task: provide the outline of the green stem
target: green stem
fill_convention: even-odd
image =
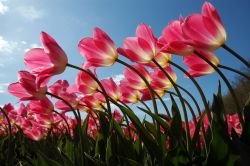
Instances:
[[[11,123],[9,118],[7,114],[4,109],[0,107],[0,110],[4,115],[6,119],[8,124],[9,136],[10,139],[8,141],[8,147],[7,162],[9,163],[8,165],[10,164],[12,159],[11,160],[12,148],[14,148],[12,145],[12,134]]]
[[[12,138],[12,134],[11,123],[9,118],[7,114],[4,109],[0,107],[0,110],[4,115],[7,121],[8,125],[9,134],[10,138]]]
[[[155,59],[153,59],[153,61],[157,66],[167,77],[169,81],[170,81],[178,95],[183,109],[184,118],[186,127],[186,132],[187,130],[186,134],[187,144],[187,151],[191,150],[190,149],[190,145],[191,141],[190,132],[188,120],[186,108],[184,103],[183,98],[179,90],[176,85],[176,84],[171,77],[170,75],[169,77],[169,75]]]
[[[70,136],[70,128],[68,123],[65,117],[55,110],[53,110],[53,112],[60,116],[64,121],[66,124],[67,128],[67,132]]]
[[[193,101],[198,111],[200,118],[201,116],[201,110],[197,102],[192,94],[184,88],[178,85],[177,86],[190,96],[190,97]],[[204,141],[205,143],[206,141],[205,136],[206,136],[205,131],[204,125],[202,123],[202,127],[201,125],[202,129],[202,132]],[[206,143],[204,145],[205,152],[207,157],[208,152],[207,149],[206,145],[207,147]]]
[[[229,52],[243,63],[249,68],[250,68],[250,65],[248,61],[247,61],[241,56],[233,50],[230,48],[225,44],[223,44],[222,47]]]
[[[81,71],[86,73],[87,74],[97,82],[103,93],[107,104],[107,107],[108,113],[111,119],[112,116],[110,103],[108,99],[108,96],[103,86],[99,80],[95,77],[95,75],[88,71],[84,69],[77,66],[71,64],[67,64],[67,66]]]
[[[195,126],[197,123],[197,122],[195,114],[193,109],[189,103],[188,103],[186,99],[183,98],[184,102],[184,104],[185,102],[188,107],[194,120]],[[175,93],[167,90],[165,92],[173,95],[178,97],[179,96]]]
[[[121,64],[129,68],[141,77],[145,83],[146,85],[149,90],[150,95],[152,99],[154,111],[155,111],[155,114],[158,114],[157,106],[156,101],[155,99],[153,90],[149,83],[143,75],[139,72],[132,66],[123,61],[122,61],[118,59],[116,61]]]
[[[154,94],[154,91],[147,80],[146,79],[141,73],[137,71],[134,67],[130,65],[125,62],[118,59],[116,61],[121,64],[127,67],[136,73],[145,83],[149,91],[150,95],[151,96],[154,110],[154,112],[157,116],[158,115],[157,104],[156,105],[156,100],[154,96],[154,95],[156,92]],[[160,124],[159,126],[158,122],[153,122],[157,124],[158,138],[159,143],[161,144],[160,128]]]
[[[238,98],[237,98],[235,93],[231,85],[223,73],[212,63],[198,52],[197,51],[193,52],[197,55],[211,66],[220,76],[226,84],[233,98],[237,109],[237,113],[242,127],[244,123],[244,121],[242,115],[242,113],[239,105]]]
[[[56,95],[49,92],[46,92],[46,94],[58,99],[63,101],[72,111],[80,126],[79,118],[76,112],[75,113],[75,109],[71,106],[71,104],[66,101],[66,100],[61,97]]]
[[[199,114],[201,117],[201,110],[197,102],[192,94],[187,90],[181,86],[179,85],[176,86],[181,89],[183,91],[191,98],[194,103]]]
[[[231,68],[230,67],[219,64],[218,67],[224,69],[231,71],[240,75],[244,77],[249,80],[250,80],[250,77],[243,73],[235,69]]]
[[[145,106],[147,110],[151,112],[153,112],[151,110],[143,100],[140,100],[140,101],[144,106],[144,108]],[[152,117],[153,124],[156,125],[155,122],[155,121]]]
[[[211,122],[212,118],[208,103],[207,104],[207,100],[204,93],[199,85],[195,79],[184,69],[175,63],[171,61],[169,61],[169,65],[170,64],[174,66],[180,70],[187,75],[194,84],[196,87],[202,99],[203,103],[205,107],[205,110],[208,116],[209,122]]]

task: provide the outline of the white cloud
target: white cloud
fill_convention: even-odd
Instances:
[[[9,41],[5,40],[1,35],[0,38],[0,53],[13,53],[14,50],[17,49],[18,45],[18,43],[14,41]]]
[[[120,81],[124,79],[125,78],[123,74],[120,74],[112,76],[113,79],[116,84],[120,84]]]
[[[6,93],[7,88],[9,84],[10,83],[0,83],[0,95],[2,93]]]
[[[25,19],[28,21],[33,21],[41,18],[45,15],[45,11],[38,9],[33,6],[21,6],[17,8],[17,12]]]
[[[41,46],[37,45],[39,44],[33,43],[29,45],[29,47],[24,49],[24,52],[28,52],[30,49],[35,48],[41,48]]]
[[[4,15],[9,9],[8,6],[4,5],[2,1],[0,1],[0,14]]]

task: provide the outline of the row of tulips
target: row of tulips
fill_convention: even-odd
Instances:
[[[11,145],[15,139],[17,144],[21,144],[20,135],[29,138],[32,144],[38,148],[37,152],[33,150],[31,154],[27,147],[17,155],[18,161],[27,164],[25,154],[35,159],[29,162],[33,165],[37,165],[41,162],[50,165],[59,165],[66,161],[70,165],[152,165],[207,164],[215,162],[246,163],[244,156],[240,161],[238,157],[241,153],[233,152],[235,148],[235,140],[244,144],[249,144],[248,135],[249,116],[246,112],[249,108],[249,102],[245,108],[245,115],[240,108],[238,100],[231,85],[220,69],[226,69],[249,79],[249,76],[235,69],[220,64],[218,57],[214,54],[215,50],[222,47],[228,51],[249,68],[249,63],[225,44],[226,38],[226,32],[218,13],[212,4],[205,2],[201,13],[192,15],[172,21],[164,28],[160,37],[156,39],[150,26],[143,24],[138,25],[135,37],[127,37],[121,48],[117,48],[114,42],[100,27],[93,30],[93,36],[84,38],[78,44],[79,53],[86,59],[83,65],[79,67],[69,63],[66,53],[51,36],[44,32],[41,33],[42,48],[33,48],[24,55],[24,63],[29,71],[18,71],[18,81],[9,85],[8,92],[19,98],[20,107],[16,110],[10,103],[1,108],[1,119],[0,134],[2,138],[9,136],[7,153],[15,153]],[[234,99],[237,110],[235,115],[225,115],[219,86],[218,94],[214,98],[212,109],[209,104],[204,93],[195,78],[215,72],[218,73],[227,86]],[[112,78],[99,80],[96,70],[101,67],[113,65],[115,62],[125,66],[123,74],[124,78],[117,84]],[[203,102],[201,107],[193,96],[186,88],[179,85],[173,67],[184,73],[185,77],[189,78],[197,89]],[[58,80],[49,86],[51,78],[56,75],[63,73],[67,67],[79,70],[74,83],[70,85],[67,80]],[[152,118],[151,123],[145,119],[140,120],[129,106],[138,103],[142,104],[137,108]],[[179,55],[188,69],[186,70],[171,60],[171,54]],[[182,95],[185,92],[192,100],[199,115],[195,115],[194,109]],[[170,95],[172,105],[170,110],[162,98],[166,95]],[[54,149],[54,155],[39,145],[44,143]],[[166,114],[160,114],[156,99],[161,102]],[[130,60],[133,65],[119,59],[119,55],[123,56]],[[2,161],[12,165],[15,161],[7,158]],[[222,145],[227,148],[222,152],[216,150]],[[149,107],[145,101],[152,101],[152,107]],[[192,116],[192,120],[188,121],[188,110]],[[81,112],[87,112],[87,117],[83,118]],[[116,105],[118,110],[113,110],[111,104]],[[181,102],[177,105],[174,96]],[[68,112],[72,112],[75,117],[69,116]],[[122,149],[128,146],[128,152]],[[52,138],[54,144],[48,143]],[[203,106],[205,111],[200,111]],[[183,120],[180,118],[183,113]]]

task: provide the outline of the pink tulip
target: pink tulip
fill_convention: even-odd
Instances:
[[[126,80],[122,80],[119,86],[121,91],[121,101],[125,103],[138,103],[139,100],[140,102],[141,96],[141,92],[140,94],[139,90],[134,89],[130,87],[128,81]]]
[[[90,76],[86,73],[85,72],[81,72],[77,75],[76,80],[76,86],[79,92],[83,93],[85,95],[91,95],[97,92],[99,87],[98,83]],[[94,73],[92,74],[96,76],[96,73]],[[89,72],[91,72],[90,69]]]
[[[28,112],[39,114],[49,114],[53,111],[54,107],[52,102],[46,97],[42,98],[44,99],[38,100],[31,100],[28,104],[27,106],[30,111]]]
[[[151,86],[152,84],[153,89],[159,89],[157,88],[163,89],[167,89],[173,87],[172,83],[170,81],[164,73],[158,68],[156,68],[151,74],[152,82]],[[169,66],[165,68],[166,73],[167,72],[174,82],[176,82],[177,78],[176,74],[175,73],[171,68],[170,66]]]
[[[225,29],[221,20],[218,13],[212,4],[206,1],[203,5],[202,10],[202,14],[194,14],[187,17],[185,21],[182,25],[182,28],[184,35],[188,41],[188,44],[200,49],[204,49],[212,51],[215,50],[225,43],[227,37]]]
[[[235,115],[226,115],[227,122],[228,126],[228,132],[231,137],[232,128],[233,129],[234,129],[236,133],[240,136],[242,132],[242,130],[239,119],[237,114],[233,114]]]
[[[194,50],[194,48],[186,43],[188,41],[184,38],[181,26],[182,22],[183,24],[183,19],[184,18],[180,17],[180,21],[178,20],[171,21],[164,29],[162,32],[162,36],[159,39],[159,43],[163,44],[165,48],[167,51],[168,52],[172,54],[180,55],[184,56],[189,54],[193,52]]]
[[[86,63],[85,65],[89,67],[112,66],[110,65],[114,64],[118,56],[118,54],[116,50],[116,47],[114,43],[108,35],[103,31],[99,28],[95,28],[93,31],[93,36],[92,38],[86,37],[88,38],[84,38],[79,42],[78,47],[80,53],[85,59],[86,57]]]
[[[206,62],[197,55],[195,53],[191,53],[193,54],[183,57],[184,64],[188,66],[189,67],[187,71],[193,77],[197,77],[213,73],[215,70]],[[216,66],[220,65],[219,64],[219,60],[218,57],[211,52],[205,51],[198,51],[198,52],[212,63]]]
[[[31,126],[33,127],[23,129],[23,133],[29,138],[32,140],[37,141],[38,141],[45,137],[46,135],[46,133],[43,128],[34,126]]]
[[[141,100],[144,101],[152,100],[152,99],[149,89],[145,89],[140,91],[142,95]],[[163,97],[165,94],[165,90],[162,88],[155,88],[154,91],[161,97]],[[158,98],[156,95],[153,97]],[[154,88],[153,86],[152,88]]]
[[[37,75],[38,79],[37,78],[37,83],[45,85],[49,80],[51,76],[55,75],[60,74],[64,71],[68,62],[68,60],[66,54],[53,38],[43,31],[41,34],[41,39],[43,46],[43,48],[34,48],[27,52],[24,58],[24,62],[28,69],[32,71],[33,74]]]
[[[69,84],[67,80],[58,80],[50,86],[48,87],[48,91],[53,94],[60,96],[60,94],[65,92],[69,86]]]
[[[171,54],[163,52],[159,52],[154,58],[154,59],[160,66],[164,68],[168,66],[168,62],[171,58]],[[145,65],[150,67],[153,68],[158,68],[158,66],[152,61],[150,62],[145,64]]]
[[[79,102],[80,102],[81,105],[85,106],[85,109],[83,111],[89,112],[93,110],[100,110],[101,112],[103,103],[96,95],[95,93],[95,95],[87,96],[82,97]]]
[[[129,86],[134,89],[141,90],[147,88],[146,84],[140,76],[132,70],[126,67],[124,71],[125,80],[120,81],[123,82],[126,80],[127,80]],[[148,82],[151,82],[152,80],[149,73],[146,69],[146,68],[143,67],[143,65],[137,64],[136,65],[132,65],[137,71],[143,75]]]
[[[8,92],[17,97],[20,98],[21,102],[23,100],[39,100],[45,97],[45,94],[47,90],[47,87],[42,87],[38,84],[36,84],[36,77],[28,72],[26,71],[19,71],[18,74],[18,82],[10,84],[8,87]]]
[[[65,112],[69,111],[73,111],[72,110],[68,105],[69,104],[75,109],[80,108],[79,105],[79,103],[77,95],[74,93],[69,93],[65,91],[66,92],[62,92],[59,96],[65,100],[65,102],[66,100],[68,104],[67,105],[64,101],[60,100],[57,100],[56,104],[55,102],[55,107],[60,110],[67,111]]]
[[[119,87],[118,87],[112,78],[108,79],[105,79],[101,80],[101,83],[103,86],[108,95],[109,96],[116,101],[118,101],[120,99],[121,95]]]
[[[135,62],[143,64],[147,64],[151,62],[157,55],[157,54],[161,53],[161,49],[157,43],[157,39],[154,36],[151,27],[144,24],[141,24],[137,26],[136,33],[136,37],[128,37],[124,40],[123,47],[118,49],[118,52],[132,61]]]
[[[113,111],[112,115],[117,122],[122,122],[123,118],[119,111],[118,110],[114,110],[114,113]]]

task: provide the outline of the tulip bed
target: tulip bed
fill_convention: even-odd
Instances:
[[[235,69],[221,64],[218,58],[213,52],[220,47],[224,48],[249,69],[250,65],[247,61],[225,44],[226,38],[226,32],[218,13],[212,4],[205,2],[202,8],[201,14],[195,14],[170,22],[164,29],[161,36],[157,39],[154,35],[150,26],[143,24],[138,25],[135,37],[126,38],[122,47],[117,48],[111,38],[101,28],[95,28],[92,37],[83,38],[78,45],[80,54],[85,58],[84,64],[79,67],[69,63],[67,55],[52,37],[45,32],[41,33],[42,48],[33,48],[24,55],[24,63],[29,71],[18,71],[18,81],[9,85],[8,92],[19,98],[19,108],[14,107],[11,103],[5,104],[0,110],[0,165],[62,166],[85,165],[122,165],[142,166],[171,165],[248,165],[250,153],[250,99],[246,101],[245,108],[241,109],[233,88],[221,69],[236,73],[250,80],[248,75]],[[197,82],[195,77],[208,75],[217,72],[231,93],[237,108],[234,115],[226,114],[223,104],[220,82],[210,105],[202,89]],[[124,66],[124,78],[117,84],[112,78],[99,80],[96,71],[99,67],[110,66],[116,63]],[[177,77],[172,68],[179,70],[193,83],[199,93],[202,104],[198,104],[196,99],[189,90],[177,84]],[[70,85],[67,80],[58,80],[51,85],[49,81],[53,76],[63,73],[66,68],[73,68],[79,71],[76,77],[75,83]],[[188,66],[187,70],[171,60],[171,54],[182,56],[184,64]],[[139,118],[131,106],[136,105],[138,110],[143,112],[149,118]],[[167,94],[171,100],[171,105],[167,105],[163,98]],[[133,64],[128,63],[119,59],[118,54],[130,60]],[[182,94],[188,95],[191,100],[186,100]],[[158,110],[160,106],[164,109],[164,114]],[[86,118],[81,112],[87,112]],[[189,113],[192,117],[189,121]]]

